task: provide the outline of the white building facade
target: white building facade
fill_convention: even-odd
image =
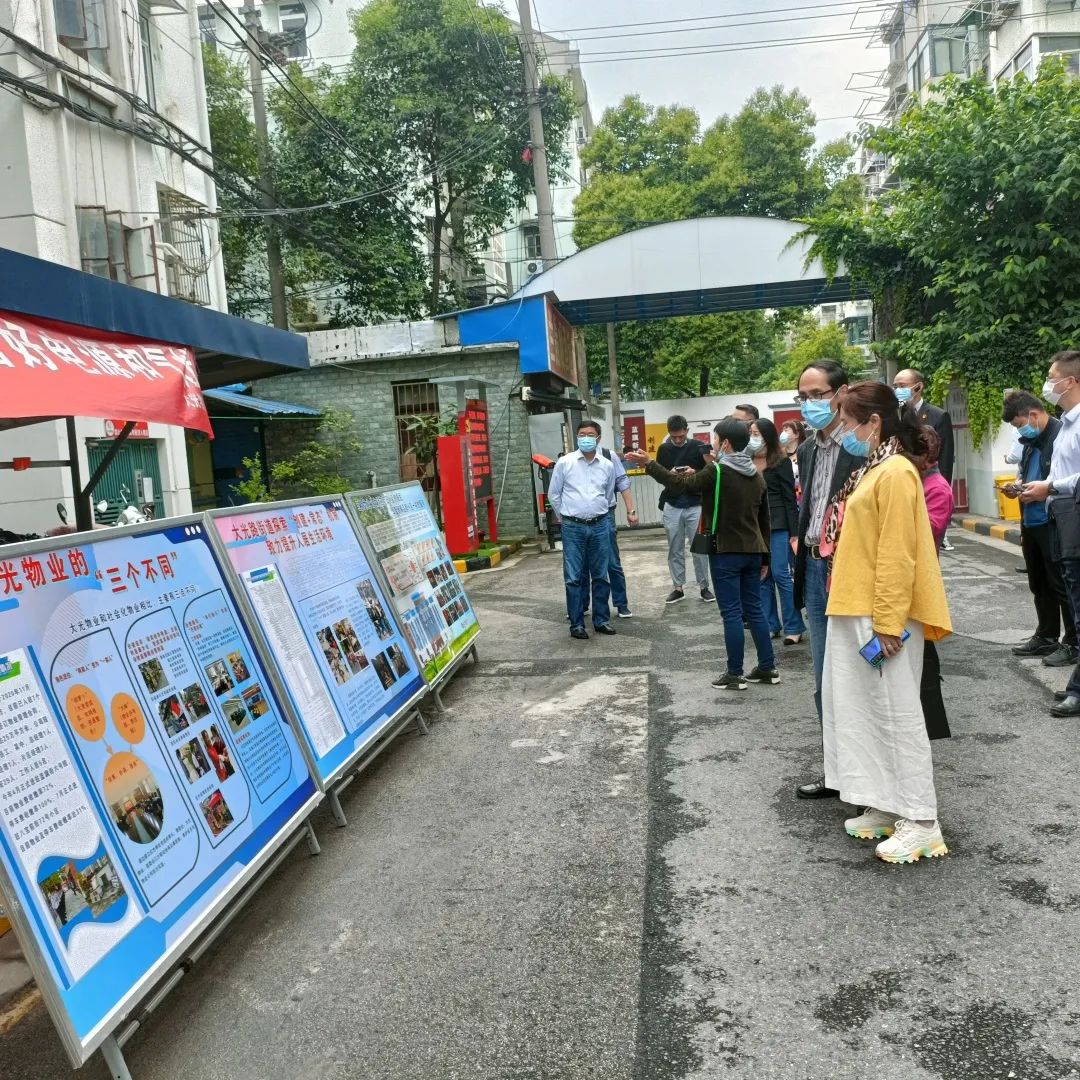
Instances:
[[[0,216],[0,246],[140,289],[180,298],[202,307],[226,310],[225,280],[216,226],[211,217],[217,206],[213,179],[160,142],[171,143],[203,161],[209,138],[197,11],[191,0],[0,0],[0,95],[0,174],[4,179]],[[191,511],[185,430],[151,423],[125,450],[123,458],[130,466],[132,500],[153,502],[158,515]],[[1,473],[5,528],[39,533],[57,524],[53,503],[74,504],[69,472],[51,468]],[[65,460],[69,450],[63,421],[18,429],[0,435],[0,461],[28,455],[41,460]],[[103,452],[112,420],[78,419],[76,449],[85,481]]]

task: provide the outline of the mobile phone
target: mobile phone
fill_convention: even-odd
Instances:
[[[884,653],[878,636],[874,635],[859,651],[861,656],[873,667],[880,668],[887,658]],[[910,636],[910,632],[905,629],[901,636],[901,643],[906,642]]]

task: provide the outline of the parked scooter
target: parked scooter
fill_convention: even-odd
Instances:
[[[99,526],[123,526],[141,523],[152,520],[154,509],[153,504],[145,504],[139,509],[132,503],[131,494],[125,485],[121,485],[121,499],[112,505],[108,500],[102,500],[95,504],[95,513],[96,521]]]

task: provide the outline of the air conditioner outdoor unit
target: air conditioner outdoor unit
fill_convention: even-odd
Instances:
[[[527,262],[526,267],[526,272],[531,275],[538,273],[541,269],[541,262],[537,260]]]

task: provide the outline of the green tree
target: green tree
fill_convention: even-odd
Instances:
[[[525,156],[529,135],[522,55],[510,21],[500,12],[468,0],[374,0],[353,17],[356,45],[342,91],[342,108],[376,114],[389,129],[403,169],[419,179],[410,193],[418,205],[430,207],[430,235],[434,238],[427,299],[429,310],[436,313],[458,300],[449,298],[443,267],[446,255],[468,259],[525,201],[532,188],[532,172]],[[547,78],[540,92],[546,139],[553,168],[567,163],[552,148],[562,146],[574,109],[572,93],[563,81]],[[453,232],[448,252],[439,241],[448,228]]]
[[[1060,61],[1048,60],[1032,82],[1022,76],[993,88],[982,78],[945,80],[927,103],[908,109],[895,128],[874,131],[868,145],[890,158],[900,187],[864,209],[829,208],[809,219],[814,249],[833,269],[842,258],[850,275],[870,289],[881,313],[878,334],[886,357],[935,375],[932,386],[940,398],[955,377],[968,388],[973,438],[978,445],[999,411],[1002,387],[1039,384],[1049,354],[1080,343],[1080,141],[1076,138],[1080,104],[1080,82],[1067,76]]]
[[[850,203],[859,181],[850,177],[850,146],[842,141],[814,150],[814,117],[805,96],[776,86],[756,91],[736,116],[720,118],[704,133],[695,110],[677,106],[656,108],[631,95],[605,113],[582,157],[591,179],[575,202],[574,241],[583,248],[645,225],[699,216],[744,215],[795,217],[829,201],[841,206]],[[756,386],[777,363],[793,314],[751,311],[618,326],[619,380],[626,395],[677,396],[746,391]],[[606,340],[603,330],[591,330],[586,338],[591,381],[607,382]]]
[[[756,389],[764,391],[792,389],[797,386],[799,376],[807,365],[816,360],[833,359],[842,363],[849,374],[855,377],[862,373],[867,363],[861,349],[848,345],[846,335],[842,327],[836,323],[820,327],[809,314],[803,313],[791,332],[790,343],[778,363],[761,376]]]

